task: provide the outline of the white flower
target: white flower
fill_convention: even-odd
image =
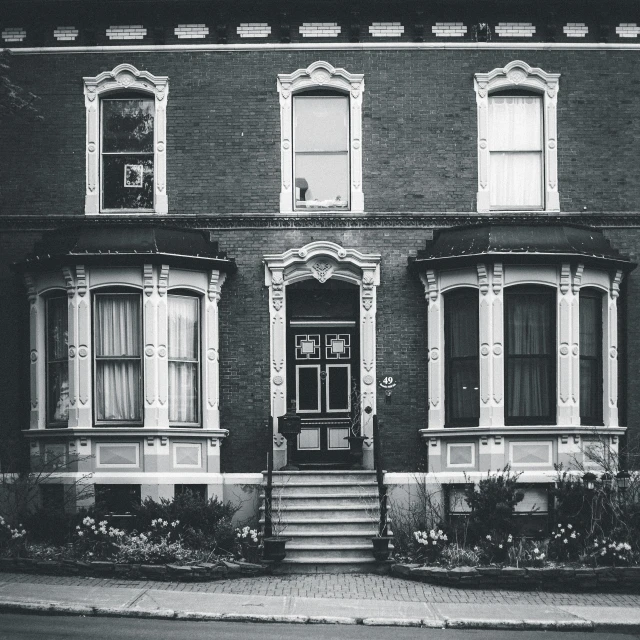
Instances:
[[[443,540],[445,541],[448,541],[448,538],[446,534],[443,536]]]
[[[572,532],[570,537],[573,539],[577,538],[576,537],[576,532],[574,532],[576,531]]]
[[[79,531],[78,534],[79,538],[80,537],[84,536],[84,532],[83,531]]]
[[[533,549],[533,552],[536,554],[540,553],[539,552],[539,550],[537,547]]]
[[[544,553],[540,555],[538,559],[539,559],[541,560],[545,558],[545,554]]]
[[[568,541],[566,538],[563,540],[564,544],[567,544],[568,542]]]
[[[486,535],[486,539],[489,541],[491,541],[492,537],[491,539],[491,535]]]
[[[569,524],[568,523],[567,528],[571,530],[573,528],[571,524]]]
[[[502,549],[503,548],[503,544],[499,544],[499,548]]]

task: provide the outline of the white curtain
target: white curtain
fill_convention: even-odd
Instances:
[[[140,299],[139,295],[120,294],[96,295],[95,306],[96,398],[96,411],[98,420],[141,421],[141,344]]]
[[[543,173],[542,97],[536,96],[506,97],[497,96],[489,98],[490,194],[492,207],[524,207],[539,208],[543,206]]]
[[[173,423],[196,423],[198,418],[197,406],[198,398],[198,343],[199,339],[198,322],[198,299],[182,296],[169,296],[169,420]]]

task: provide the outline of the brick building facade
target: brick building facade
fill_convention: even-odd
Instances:
[[[568,462],[595,438],[617,451],[620,441],[640,428],[637,314],[640,290],[633,266],[640,244],[635,154],[639,131],[637,12],[630,3],[617,2],[605,20],[596,8],[575,2],[554,10],[549,3],[442,3],[427,10],[410,2],[343,7],[332,3],[295,3],[262,10],[250,4],[216,5],[196,1],[103,3],[84,13],[72,2],[7,3],[0,16],[0,43],[11,49],[10,80],[36,95],[40,119],[2,118],[0,177],[0,268],[2,348],[3,468],[11,468],[25,450],[36,456],[50,448],[91,456],[77,471],[93,471],[96,484],[140,484],[142,496],[171,497],[177,484],[208,485],[209,495],[233,497],[239,486],[259,483],[268,451],[280,467],[287,457],[276,423],[292,399],[307,422],[305,441],[313,464],[340,463],[354,397],[372,412],[364,415],[365,467],[373,465],[370,415],[381,418],[381,450],[389,484],[406,484],[420,470],[444,484],[511,463],[530,483],[549,483],[555,462]],[[455,383],[456,353],[447,314],[458,313],[449,293],[458,288],[478,300],[478,326],[465,324],[477,348],[466,354],[472,377]],[[124,294],[137,297],[140,342],[122,357],[99,343],[100,305],[116,305],[127,334],[138,321],[118,304]],[[523,296],[552,291],[547,337],[553,354],[508,332],[512,318],[533,313],[508,288]],[[179,296],[196,300],[195,351],[172,356],[171,336]],[[134,408],[107,410],[106,387],[96,388],[111,366],[135,372]],[[152,115],[142,131],[110,137],[108,117],[118,100]],[[62,357],[52,355],[55,298],[69,300]],[[341,193],[331,198],[306,196],[305,162]],[[513,373],[550,384],[535,397],[514,400]],[[52,421],[52,383],[64,379],[64,410]],[[584,291],[595,296],[596,321],[589,334]],[[194,371],[192,382],[175,382],[179,369]],[[534,366],[513,364],[522,354],[538,358]],[[395,384],[388,399],[381,383],[391,376]],[[127,165],[109,174],[119,152]],[[331,373],[347,387],[331,391]],[[584,399],[590,392],[599,397],[589,410]],[[538,133],[520,147],[522,131]],[[589,365],[586,342],[596,346]]]

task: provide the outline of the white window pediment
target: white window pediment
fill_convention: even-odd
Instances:
[[[156,76],[146,71],[140,71],[131,64],[120,64],[110,71],[105,71],[94,77],[84,77],[84,86],[86,117],[86,184],[85,215],[98,214],[105,211],[113,213],[127,212],[168,214],[168,205],[166,187],[166,106],[168,94],[168,76]],[[129,159],[122,177],[124,186],[131,189],[139,188],[143,180],[143,173],[151,171],[153,186],[153,206],[133,209],[103,206],[103,191],[105,187],[105,178],[102,166],[103,126],[102,106],[101,101],[118,95],[120,93],[125,94],[129,97],[134,94],[139,94],[141,99],[154,99],[147,108],[153,115],[153,140],[145,150],[152,162],[143,170],[139,160]]]
[[[362,188],[362,100],[364,88],[364,75],[352,74],[341,68],[335,68],[325,61],[317,61],[305,69],[300,69],[290,74],[278,74],[277,87],[280,98],[281,130],[281,177],[280,212],[284,213],[296,210],[321,209],[335,209],[356,212],[365,211]],[[333,117],[337,122],[346,117],[344,136],[335,135],[336,140],[328,140],[320,149],[315,149],[313,140],[296,140],[294,121],[297,112],[294,107],[295,97],[306,92],[319,90],[328,94],[316,98],[325,100],[334,98],[335,104],[325,105],[323,118]],[[308,188],[311,199],[307,202],[304,195],[297,191],[295,181],[297,156],[306,154],[308,166],[305,171],[319,171],[325,155],[339,160],[335,176],[325,176],[325,182],[333,180],[334,185],[327,183],[318,188],[319,193],[312,197],[313,188],[307,184],[303,178],[299,178],[300,185],[305,182],[304,190]],[[311,127],[314,118],[310,108],[305,108],[304,113],[299,108],[300,126]],[[345,114],[339,100],[342,96],[347,99]],[[308,162],[315,150],[315,164]],[[333,185],[339,197],[333,197]],[[346,188],[346,194],[339,193]],[[349,206],[344,206],[347,199]]]
[[[532,68],[526,63],[516,59],[502,68],[497,68],[488,73],[476,73],[474,83],[478,112],[478,187],[477,202],[478,212],[514,209],[533,209],[555,212],[560,210],[558,187],[557,154],[557,98],[560,74],[548,73],[539,68]],[[491,94],[501,93],[495,100],[514,104],[493,104]],[[504,91],[518,92],[517,97],[504,98]],[[515,125],[509,129],[509,114]],[[511,192],[503,185],[512,185]],[[522,91],[531,93],[529,98],[525,95]],[[528,126],[522,126],[525,119]],[[524,193],[525,188],[532,193]],[[500,135],[495,131],[501,129]]]

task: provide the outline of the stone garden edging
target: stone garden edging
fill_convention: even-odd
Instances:
[[[72,560],[50,561],[27,558],[0,558],[0,572],[11,572],[56,575],[75,575],[91,577],[159,580],[160,581],[207,581],[237,577],[264,575],[271,572],[270,566],[245,562],[224,560],[213,563],[197,563],[193,565],[166,564],[154,565],[119,563],[108,561],[95,561],[89,562]]]
[[[395,576],[443,586],[452,586],[460,588],[494,588],[554,591],[619,591],[640,593],[640,566],[628,567],[556,567],[534,568],[499,567],[464,567],[448,568],[410,564],[394,564],[391,568],[391,574]]]

